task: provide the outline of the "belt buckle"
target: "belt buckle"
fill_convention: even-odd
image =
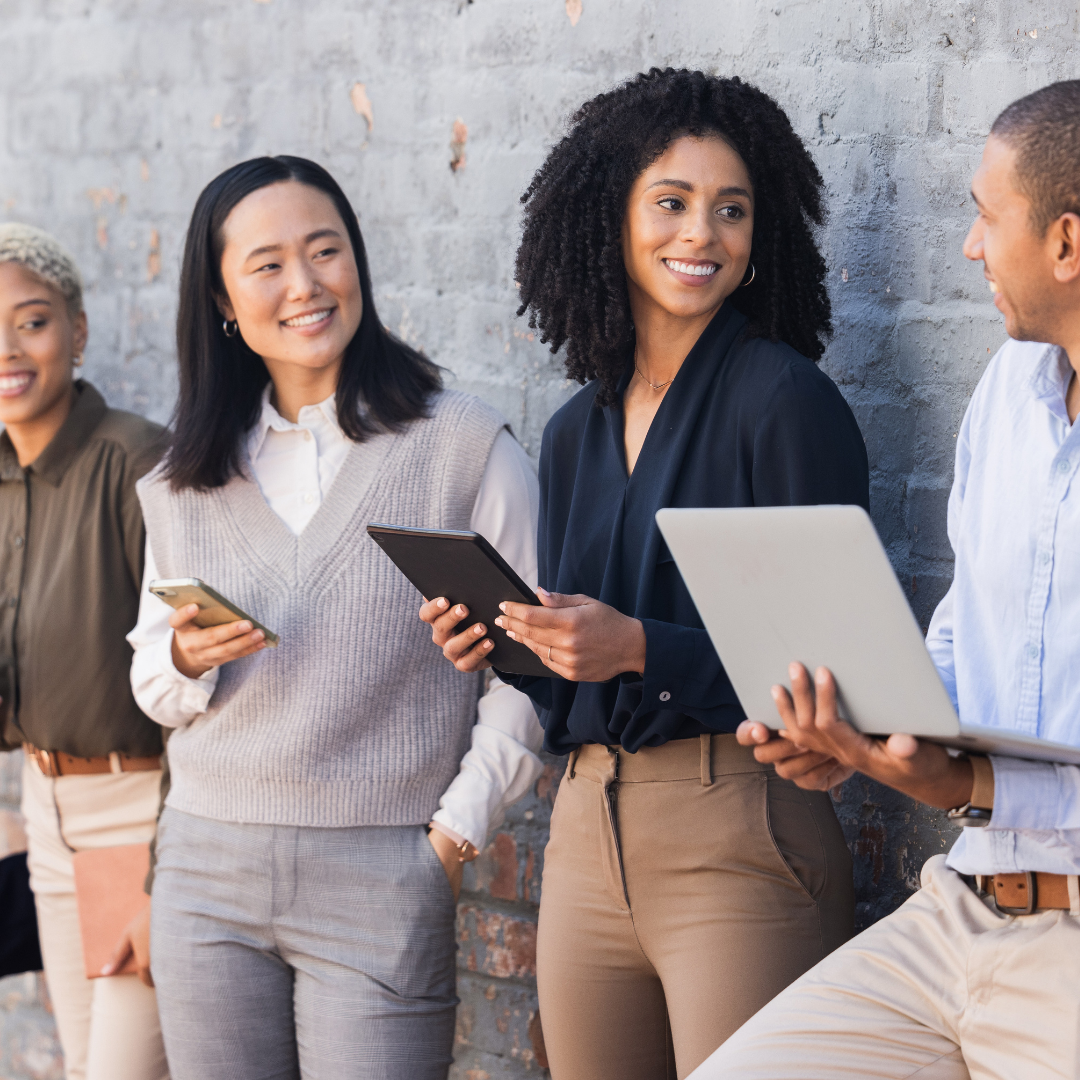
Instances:
[[[1007,906],[997,902],[996,889],[995,890],[995,902],[999,911],[1008,915],[1029,915],[1035,912],[1037,907],[1037,882],[1034,872],[1024,872],[1025,883],[1027,895],[1027,903],[1024,907]]]
[[[52,751],[45,751],[34,747],[31,752],[31,755],[40,772],[47,778],[56,778],[60,776],[60,772],[56,753]]]

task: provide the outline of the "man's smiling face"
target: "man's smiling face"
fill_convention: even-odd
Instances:
[[[980,165],[973,179],[971,191],[979,211],[964,244],[964,254],[969,259],[983,262],[985,275],[994,294],[994,305],[1004,314],[1006,331],[1012,338],[1020,340],[1053,341],[1058,321],[1055,301],[1058,291],[1046,234],[1040,236],[1034,224],[1031,201],[1020,191],[1016,169],[1017,152],[1002,139],[992,135],[987,141]]]

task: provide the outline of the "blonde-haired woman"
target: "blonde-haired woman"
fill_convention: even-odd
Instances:
[[[86,979],[72,861],[77,851],[150,841],[154,833],[161,775],[162,731],[135,704],[128,679],[132,652],[124,636],[136,621],[145,535],[135,484],[160,456],[162,428],[140,417],[109,408],[96,388],[75,376],[89,335],[79,272],[70,254],[51,235],[31,226],[0,223],[0,496],[0,747],[25,750],[22,806],[28,834],[28,858],[46,975],[69,1080],[158,1080],[168,1076],[154,991],[135,975]]]

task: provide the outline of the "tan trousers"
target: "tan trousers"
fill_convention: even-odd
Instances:
[[[1046,911],[1023,917],[999,914],[992,900],[981,898],[945,864],[944,855],[929,859],[922,872],[922,888],[894,914],[872,926],[805,975],[748,1022],[693,1074],[693,1080],[901,1080],[1030,1080],[1080,1078],[1080,897],[1073,903],[1078,912]]]
[[[738,747],[733,736],[708,736],[629,753],[589,744],[571,761],[558,793],[545,860],[537,951],[540,1010],[553,1080],[660,1080],[686,1076],[763,1004],[850,936],[854,919],[850,856],[827,794],[804,792],[755,761],[751,750]]]
[[[28,862],[36,905],[45,973],[63,1051],[67,1080],[169,1080],[154,990],[143,985],[136,974],[89,980],[85,977],[70,847],[79,850],[150,841],[155,831],[161,771],[48,778],[29,760],[24,764],[22,805],[28,840]]]

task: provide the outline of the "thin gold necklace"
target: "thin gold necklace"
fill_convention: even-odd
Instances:
[[[651,383],[641,371],[637,364],[635,358],[635,372],[655,391],[659,391],[668,385],[673,381],[674,377],[664,382],[657,384]]]

